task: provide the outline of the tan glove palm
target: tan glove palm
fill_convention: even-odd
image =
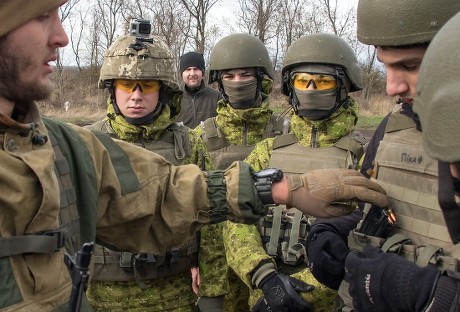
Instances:
[[[289,192],[288,205],[296,208],[308,215],[324,218],[331,217],[335,217],[350,214],[356,207],[350,202],[358,200],[376,205],[383,208],[389,206],[389,201],[383,188],[378,184],[369,180],[358,172],[351,169],[318,169],[302,175],[290,176],[288,178]]]

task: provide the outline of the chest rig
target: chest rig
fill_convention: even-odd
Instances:
[[[130,281],[135,280],[142,289],[147,287],[143,280],[147,280],[176,275],[184,272],[188,272],[192,266],[196,266],[197,262],[199,241],[196,235],[192,240],[158,255],[148,254],[135,254],[128,252],[112,250],[106,247],[96,245],[95,251],[93,256],[94,266],[94,271],[92,279],[96,281]],[[154,152],[162,156],[174,165],[183,165],[186,158],[191,155],[191,144],[188,135],[188,128],[178,123],[174,123],[165,130],[157,141],[143,142],[138,142],[132,143]],[[91,126],[91,130],[98,129],[103,129],[114,138],[118,138],[115,132],[109,126],[102,121]]]
[[[203,132],[202,137],[212,160],[217,170],[222,170],[227,168],[233,161],[240,161],[246,158],[251,153],[254,148],[255,144],[245,145],[235,145],[228,142],[221,130],[217,126],[214,117],[203,121]],[[266,127],[263,135],[261,141],[267,138],[271,138],[281,134],[287,127],[284,119],[278,120],[276,116],[272,115],[270,120]]]
[[[344,168],[355,169],[358,159],[362,156],[364,151],[362,142],[356,140],[352,134],[347,135],[341,138],[332,147],[313,148],[300,145],[294,134],[287,134],[275,138],[269,166],[282,169],[288,175],[299,175],[316,169],[333,168]],[[288,208],[282,204],[274,207],[270,207],[267,216],[261,219],[259,223],[259,230],[266,252],[284,265],[280,265],[281,271],[290,274],[291,270],[299,271],[306,267],[308,263],[305,247],[306,239],[310,226],[316,219],[306,215],[295,208]]]

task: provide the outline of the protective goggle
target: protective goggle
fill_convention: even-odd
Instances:
[[[326,74],[320,74],[298,73],[294,73],[291,77],[290,84],[296,89],[301,90],[305,90],[309,88],[312,83],[313,87],[317,90],[332,90],[337,88],[337,80],[334,75]]]
[[[160,82],[156,80],[133,80],[119,79],[115,79],[114,84],[115,88],[128,92],[134,92],[139,86],[140,91],[143,93],[151,93],[156,92],[160,90]]]

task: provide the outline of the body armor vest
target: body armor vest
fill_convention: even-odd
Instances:
[[[191,146],[188,134],[188,128],[178,123],[173,123],[162,133],[158,141],[144,142],[133,142],[132,144],[143,147],[162,156],[174,165],[182,165],[185,159],[191,155]],[[104,131],[114,138],[119,139],[117,135],[110,126],[108,122],[100,121],[90,126],[85,126],[86,129]]]
[[[454,245],[449,235],[437,197],[438,191],[438,162],[427,155],[423,148],[421,132],[417,131],[414,121],[405,115],[396,112],[389,118],[384,137],[380,143],[374,163],[374,167],[371,177],[385,189],[396,217],[396,223],[388,238],[384,238],[367,235],[360,233],[361,226],[366,219],[366,213],[369,209],[369,205],[365,209],[365,216],[356,229],[351,232],[348,238],[348,245],[351,250],[360,250],[368,244],[381,248],[385,252],[392,252],[400,255],[421,267],[431,264],[437,265],[440,269],[445,270],[459,271],[458,259],[460,259],[460,244]],[[353,311],[348,293],[348,284],[344,280],[339,290],[342,301],[335,311]]]
[[[255,144],[247,145],[233,145],[228,142],[222,132],[217,126],[215,122],[215,118],[211,118],[204,121],[202,126],[203,128],[203,132],[202,137],[212,160],[217,170],[225,170],[233,161],[242,161],[251,153],[255,146]],[[263,135],[261,141],[267,138],[271,138],[281,134],[287,128],[285,124],[287,122],[283,119],[277,120],[276,116],[272,115],[270,120],[266,127]]]
[[[199,241],[197,235],[195,238],[160,255],[146,254],[135,254],[128,252],[113,251],[108,248],[97,245],[93,256],[94,262],[94,272],[91,279],[101,281],[125,281],[136,280],[141,288],[146,287],[142,281],[158,278],[176,275],[184,272],[188,272],[192,266],[196,266],[197,262]],[[132,143],[141,146],[162,156],[174,165],[183,165],[185,158],[191,155],[191,146],[188,134],[188,128],[178,123],[174,123],[165,130],[161,135],[158,141],[147,142],[143,143],[139,142]],[[118,138],[115,132],[111,129],[109,124],[102,121],[85,128],[93,129],[102,129],[108,133],[114,138]]]
[[[358,159],[362,156],[364,151],[362,143],[354,139],[352,133],[339,139],[332,147],[316,148],[307,147],[300,144],[294,134],[287,134],[275,138],[269,166],[282,169],[288,175],[301,174],[317,169],[330,168],[344,168],[355,169]],[[282,273],[290,274],[304,269],[308,263],[305,247],[306,240],[310,226],[315,218],[307,216],[295,208],[288,208],[283,205],[269,207],[269,212],[259,223],[259,229],[266,253],[288,266],[280,266]]]

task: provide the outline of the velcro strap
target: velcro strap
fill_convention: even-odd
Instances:
[[[442,253],[442,248],[432,245],[426,245],[422,250],[418,256],[415,264],[419,266],[419,267],[423,267],[427,266],[432,258],[433,257],[435,257],[435,262],[437,262],[436,256]]]
[[[65,236],[63,232],[59,231],[52,231],[37,235],[29,235],[6,237],[0,237],[0,257],[12,256],[30,253],[37,253],[50,254],[60,250],[60,249],[64,247],[65,241]]]
[[[267,249],[267,254],[271,256],[277,256],[278,254],[277,249],[278,251],[278,247],[282,223],[281,221],[283,206],[275,206],[277,207],[273,207],[273,217],[272,230],[269,243],[268,242]]]
[[[389,252],[390,248],[398,244],[403,244],[410,243],[410,239],[409,239],[404,235],[400,233],[398,233],[394,235],[390,237],[389,237],[383,245],[381,249],[384,252]]]

